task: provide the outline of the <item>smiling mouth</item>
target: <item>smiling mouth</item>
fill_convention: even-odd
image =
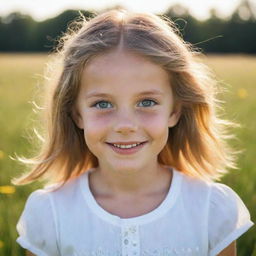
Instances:
[[[143,142],[138,144],[124,145],[115,145],[111,143],[107,143],[112,149],[115,152],[119,154],[133,154],[137,152],[144,147],[144,143],[145,144],[148,142]]]
[[[106,143],[113,146],[114,146],[118,148],[126,149],[129,148],[133,148],[145,143],[146,142],[131,142],[127,143],[127,142],[124,143],[118,142],[114,143]]]

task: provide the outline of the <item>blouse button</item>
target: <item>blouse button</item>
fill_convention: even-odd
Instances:
[[[130,228],[130,232],[135,233],[137,231],[136,226],[131,226]]]
[[[129,242],[129,240],[127,239],[126,240],[125,238],[124,243],[126,246]]]
[[[135,246],[137,245],[137,242],[135,241],[133,241],[132,245]]]

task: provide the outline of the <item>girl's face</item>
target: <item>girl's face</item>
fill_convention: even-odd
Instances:
[[[79,128],[84,129],[84,135],[85,141],[89,149],[98,159],[100,168],[115,170],[124,172],[142,170],[149,167],[156,166],[158,155],[166,144],[168,137],[168,127],[172,127],[177,123],[179,116],[179,112],[173,112],[173,97],[168,74],[164,69],[140,56],[130,52],[116,50],[96,57],[89,62],[83,71],[81,81],[81,86],[76,105],[77,111],[73,116]],[[124,143],[132,144],[144,142],[141,146],[130,149],[120,149],[113,147],[113,143],[120,144]]]

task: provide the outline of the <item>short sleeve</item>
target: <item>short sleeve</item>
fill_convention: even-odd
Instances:
[[[19,236],[16,241],[22,247],[30,251],[34,254],[40,256],[59,256],[58,249],[56,234],[56,230],[53,211],[50,200],[50,196],[43,190],[39,189],[30,194],[27,200],[23,211],[20,217],[16,226]]]
[[[255,224],[250,220],[250,214],[248,210],[239,196],[229,187],[223,184],[219,183],[214,183],[212,189],[210,198],[209,213],[208,225],[209,243],[209,255],[214,256],[218,254],[235,240],[248,230],[248,229]]]

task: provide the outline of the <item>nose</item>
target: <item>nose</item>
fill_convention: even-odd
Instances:
[[[137,131],[138,127],[137,120],[134,114],[129,110],[123,110],[118,112],[116,118],[114,126],[114,131],[118,133],[126,134],[128,133]]]

